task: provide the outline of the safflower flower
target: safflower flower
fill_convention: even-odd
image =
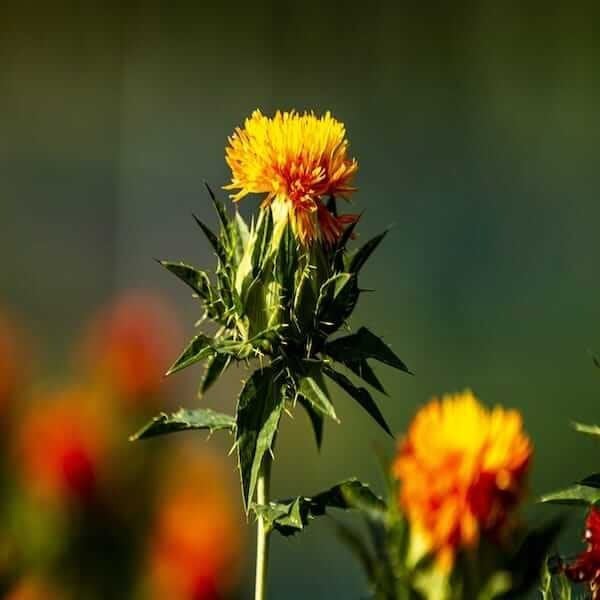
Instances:
[[[348,144],[344,125],[327,112],[320,118],[311,113],[277,112],[272,119],[257,110],[246,120],[243,128],[238,127],[229,139],[229,145],[226,149],[226,161],[232,172],[231,183],[224,188],[236,191],[230,197],[237,202],[249,194],[267,194],[262,203],[263,208],[272,207],[275,223],[284,224],[289,222],[300,241],[306,245],[318,239],[332,245],[340,236],[346,227],[356,221],[358,215],[336,215],[327,208],[323,200],[330,197],[348,198],[353,191],[352,180],[358,169],[357,160],[348,158]]]
[[[411,532],[428,553],[435,554],[438,565],[443,572],[450,571],[460,550],[476,547],[482,535],[498,540],[510,525],[509,516],[523,496],[527,471],[532,455],[532,444],[523,431],[522,419],[519,412],[498,407],[488,411],[469,390],[459,394],[435,398],[417,412],[405,438],[401,440],[393,467],[393,473],[400,483],[399,503],[411,526]]]

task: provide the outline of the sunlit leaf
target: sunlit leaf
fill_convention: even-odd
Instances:
[[[175,373],[191,365],[208,358],[214,353],[213,344],[213,340],[204,334],[196,336],[167,372],[167,376]]]
[[[196,293],[205,300],[210,298],[210,281],[206,273],[186,264],[182,262],[173,262],[161,260],[159,263],[169,271],[185,283]]]
[[[235,428],[235,420],[232,416],[216,412],[210,409],[197,409],[191,410],[185,409],[181,409],[173,414],[162,413],[156,417],[141,429],[137,433],[130,437],[130,441],[135,441],[148,438],[182,431],[197,430],[207,430],[211,433],[220,430],[226,430],[233,431]]]
[[[303,397],[321,414],[339,422],[335,409],[330,399],[319,368],[318,367],[310,370],[304,375],[299,376],[298,394]]]
[[[546,503],[566,505],[579,505],[586,506],[600,501],[600,489],[579,484],[575,484],[569,488],[545,495],[540,498],[541,502]]]
[[[578,432],[593,436],[600,436],[600,426],[592,425],[588,425],[580,423],[575,422],[573,425],[574,429]]]
[[[259,472],[265,454],[271,451],[273,440],[278,427],[283,408],[283,398],[281,392],[281,385],[275,381],[275,371],[270,367],[255,371],[246,383],[240,395],[238,403],[236,425],[236,444],[241,478],[244,503],[248,510],[255,491]]]

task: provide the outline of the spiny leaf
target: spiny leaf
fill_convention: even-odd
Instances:
[[[600,499],[600,489],[595,488],[579,484],[575,484],[569,488],[545,495],[540,498],[541,502],[546,503],[566,505],[579,505],[586,506],[597,503]]]
[[[203,396],[208,390],[219,378],[225,371],[231,363],[231,356],[226,354],[218,353],[213,356],[209,359],[205,374],[202,380],[200,391],[200,396]]]
[[[384,430],[388,434],[393,437],[392,433],[377,405],[368,391],[364,388],[355,386],[346,376],[336,371],[329,367],[325,367],[323,372],[335,382],[360,404],[365,410]]]
[[[156,261],[185,283],[202,298],[206,300],[210,298],[211,294],[209,277],[206,273],[186,264],[182,262],[173,262],[162,260]]]
[[[194,430],[207,430],[211,433],[220,430],[226,430],[233,431],[235,427],[235,421],[233,417],[228,415],[216,412],[210,409],[197,409],[193,410],[181,409],[173,414],[162,413],[156,417],[136,433],[130,437],[130,442],[157,436],[181,431]]]
[[[324,419],[322,413],[318,412],[307,399],[301,396],[297,400],[304,408],[309,416],[315,437],[317,448],[320,450],[322,446],[323,435]]]
[[[234,249],[236,265],[240,264],[243,258],[245,249],[249,242],[250,233],[247,225],[240,213],[236,210],[234,218],[229,222],[229,235],[233,249]]]
[[[342,361],[343,364],[355,374],[369,384],[375,389],[383,394],[387,395],[387,392],[370,366],[366,359],[361,360],[349,361]]]
[[[270,245],[273,229],[273,218],[270,210],[261,210],[256,227],[256,239],[252,255],[252,261],[253,277],[255,278],[259,276],[263,269],[265,260],[268,254],[268,250]]]
[[[258,517],[266,521],[267,527],[274,528],[280,533],[285,536],[293,535],[303,530],[312,519],[326,514],[328,509],[334,508],[344,510],[354,509],[371,514],[377,514],[383,520],[385,505],[382,500],[373,493],[368,486],[355,479],[350,479],[334,486],[328,490],[312,497],[300,497],[271,503],[265,507],[256,505],[252,507]]]
[[[206,180],[204,184],[211,198],[214,207],[217,213],[222,226],[222,231],[227,237],[228,230],[229,220],[224,204],[216,199],[216,197],[213,191]]]
[[[594,488],[600,488],[600,473],[596,473],[589,476],[579,482],[580,484],[581,485]]]
[[[338,273],[327,280],[321,287],[317,301],[316,314],[316,318],[319,319],[324,307],[326,307],[329,303],[334,302],[345,287],[352,280],[353,275],[349,273]]]
[[[284,404],[280,386],[275,380],[275,371],[269,367],[261,370],[257,370],[246,383],[240,395],[238,403],[236,425],[236,443],[241,479],[244,504],[247,511],[254,495],[259,472],[265,453],[270,452],[275,434],[278,427]]]
[[[574,429],[578,432],[593,436],[600,436],[600,426],[592,425],[588,425],[580,423],[575,422],[573,425]]]
[[[351,260],[350,265],[348,270],[353,273],[358,273],[386,236],[389,231],[386,230],[368,242],[358,250]]]
[[[339,423],[335,409],[328,395],[326,387],[319,370],[315,368],[311,370],[305,375],[299,377],[298,394],[307,400],[317,411],[323,415],[331,418]]]
[[[362,327],[357,333],[336,339],[326,344],[324,352],[339,362],[358,361],[365,359],[374,359],[399,370],[410,373],[409,369],[401,359],[394,353],[390,347],[386,344],[377,336],[372,333],[366,328]]]
[[[217,256],[223,265],[227,263],[227,256],[224,248],[216,235],[193,213],[193,217],[198,225],[202,230],[213,248]]]
[[[213,346],[213,340],[204,334],[197,335],[180,356],[170,368],[166,375],[168,376],[181,370],[189,366],[205,359],[212,355],[214,351]]]

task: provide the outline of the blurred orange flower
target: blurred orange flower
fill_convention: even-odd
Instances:
[[[165,492],[160,501],[150,549],[150,576],[153,594],[152,598],[175,600],[215,600],[224,598],[235,585],[239,572],[242,538],[242,525],[238,516],[241,512],[232,500],[235,496],[226,466],[223,462],[209,454],[186,451],[177,454],[169,465],[171,476],[165,480]]]
[[[51,587],[40,580],[35,578],[27,578],[17,584],[8,594],[5,600],[57,600],[61,597]]]
[[[105,379],[122,398],[134,404],[138,403],[159,390],[164,375],[180,344],[180,338],[178,325],[167,305],[154,294],[147,292],[128,292],[103,309],[93,321],[88,333],[85,345],[87,360],[92,370]]]
[[[237,202],[250,193],[266,194],[262,207],[272,206],[276,221],[290,222],[298,238],[304,243],[309,243],[317,239],[323,239],[328,243],[335,242],[346,227],[357,219],[356,215],[334,216],[323,204],[322,199],[331,196],[347,197],[354,191],[352,180],[358,169],[357,161],[347,156],[348,142],[344,125],[338,121],[328,112],[320,118],[311,113],[283,112],[277,111],[273,118],[266,117],[257,109],[246,121],[243,128],[238,127],[229,139],[229,145],[226,149],[226,160],[232,171],[232,181],[224,189],[237,190],[231,197]]]
[[[460,394],[444,396],[441,400],[435,398],[418,412],[411,424],[407,436],[400,442],[398,454],[392,470],[401,485],[399,502],[411,525],[411,530],[425,550],[436,554],[438,564],[445,572],[451,569],[457,552],[462,548],[476,547],[482,533],[497,538],[507,527],[509,514],[523,496],[526,475],[532,454],[532,445],[524,432],[521,415],[516,411],[496,407],[491,410],[485,408],[469,390]]]
[[[93,393],[83,389],[71,388],[40,398],[30,406],[19,426],[17,444],[17,451],[25,483],[31,491],[45,499],[64,501],[90,502],[96,498],[101,477],[104,471],[108,452],[107,424],[98,410],[102,403]]]

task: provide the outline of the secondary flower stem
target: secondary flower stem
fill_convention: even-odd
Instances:
[[[255,600],[266,600],[266,595],[268,572],[268,562],[270,542],[270,528],[263,517],[258,517],[257,542],[256,572],[255,587]],[[269,501],[271,468],[271,457],[267,452],[263,459],[257,482],[257,501],[258,505],[267,505]]]

